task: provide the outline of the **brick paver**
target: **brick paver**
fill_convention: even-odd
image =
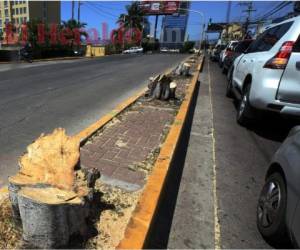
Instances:
[[[123,182],[141,187],[145,184],[145,172],[139,170],[133,167],[138,163],[145,161],[150,153],[158,147],[162,141],[162,136],[163,130],[172,122],[175,112],[171,109],[160,109],[149,106],[136,105],[134,109],[129,111],[121,117],[121,122],[118,122],[109,127],[105,128],[103,132],[95,137],[81,148],[81,163],[84,167],[91,168],[96,168],[100,170],[102,176],[107,177],[104,179],[117,180],[117,183]]]

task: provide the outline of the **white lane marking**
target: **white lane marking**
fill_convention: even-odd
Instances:
[[[218,207],[217,192],[217,188],[216,167],[216,162],[215,141],[214,121],[213,108],[212,97],[211,82],[211,78],[210,73],[211,75],[210,67],[210,63],[208,60],[208,71],[209,93],[209,97],[211,109],[212,119],[212,133],[211,133],[213,148],[212,147],[213,156],[212,154],[213,160],[213,185],[214,205],[214,241],[215,249],[221,249],[221,237],[220,226],[218,216]]]

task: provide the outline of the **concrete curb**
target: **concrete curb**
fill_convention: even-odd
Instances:
[[[151,224],[154,218],[155,214],[163,188],[174,154],[176,148],[186,120],[188,111],[190,107],[192,98],[196,87],[198,83],[198,78],[204,62],[204,57],[202,57],[201,61],[197,68],[197,72],[192,79],[186,95],[185,99],[182,103],[180,108],[167,137],[162,147],[152,172],[148,179],[144,190],[135,209],[128,225],[127,226],[124,237],[116,248],[120,249],[141,249],[144,247]]]

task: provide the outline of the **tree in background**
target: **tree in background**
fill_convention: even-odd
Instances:
[[[127,12],[125,15],[124,13],[120,15],[117,21],[120,27],[119,27],[118,31],[122,33],[127,38],[124,40],[132,40],[128,43],[134,43],[138,44],[141,42],[143,30],[144,26],[148,24],[148,20],[145,16],[145,14],[141,8],[139,7],[139,3],[134,1],[131,5],[127,5],[126,8]]]
[[[184,53],[190,52],[194,47],[195,43],[194,41],[187,41],[185,42],[184,42],[182,50],[183,54]]]
[[[60,32],[65,31],[65,38],[70,41],[70,45],[73,49],[74,41],[75,41],[79,39],[80,40],[76,42],[80,42],[81,40],[81,36],[84,36],[86,39],[88,36],[87,32],[84,31],[84,27],[85,28],[87,24],[85,23],[83,23],[73,19],[71,19],[67,21],[62,21],[61,27],[60,28]],[[79,34],[79,37],[75,37],[78,36]]]

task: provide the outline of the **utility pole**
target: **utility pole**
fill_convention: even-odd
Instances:
[[[156,40],[157,29],[158,21],[158,16],[157,14],[155,18],[155,22],[154,35],[154,40]]]
[[[74,20],[74,0],[72,0],[72,20]]]
[[[81,4],[80,0],[78,2],[78,24],[80,21],[80,8]]]
[[[247,16],[246,21],[244,27],[245,35],[247,35],[248,28],[250,23],[251,17],[251,13],[256,11],[256,9],[253,9],[253,2],[252,1],[248,2],[244,2],[239,4],[242,5],[246,5],[247,7],[247,9],[242,11],[247,13]]]
[[[228,1],[227,11],[226,18],[226,33],[227,43],[229,40],[229,36],[228,32],[230,19],[231,7],[231,1]]]

